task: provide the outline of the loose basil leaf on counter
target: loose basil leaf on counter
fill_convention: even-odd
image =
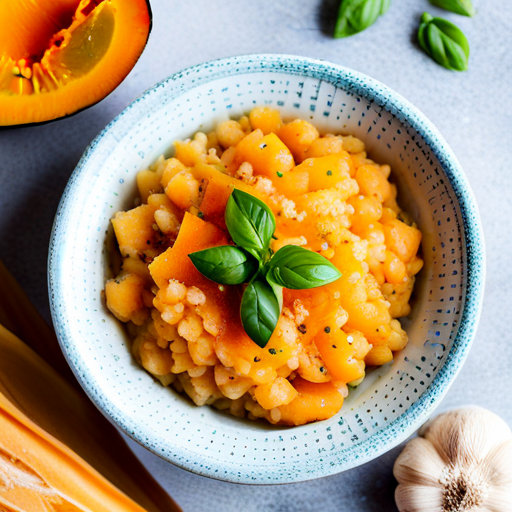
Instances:
[[[475,15],[475,10],[471,0],[430,0],[430,3],[434,5],[449,11],[459,14],[471,17]]]
[[[389,8],[390,4],[390,0],[342,0],[339,8],[337,21],[334,33],[334,38],[341,38],[350,36],[360,32],[373,25],[379,16],[385,14]]]
[[[209,279],[217,283],[234,285],[248,282],[258,269],[258,262],[251,255],[236,247],[232,246],[219,246],[192,253],[188,255],[192,262],[199,272]]]
[[[229,232],[235,244],[241,247],[258,259],[264,259],[268,250],[271,239],[276,227],[275,218],[271,211],[265,203],[250,194],[234,189],[228,200],[225,212],[225,221]]]
[[[418,40],[420,45],[429,56],[439,64],[448,69],[458,71],[462,71],[467,70],[470,50],[468,41],[462,31],[456,26],[448,21],[441,18],[434,18],[428,13],[424,13],[421,19],[421,23],[418,32]]]
[[[265,347],[277,325],[280,314],[280,309],[278,301],[272,288],[268,283],[259,280],[255,280],[247,286],[242,297],[240,312],[242,324],[246,333],[255,343],[261,347]]]
[[[267,280],[289,289],[309,289],[328,284],[335,281],[341,277],[341,274],[337,268],[325,258],[317,253],[297,246],[289,245],[278,250],[274,255],[267,265],[268,269]]]

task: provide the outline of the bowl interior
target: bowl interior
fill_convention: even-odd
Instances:
[[[406,438],[426,417],[447,388],[465,358],[476,320],[480,290],[468,320],[470,329],[462,334],[459,328],[467,294],[467,216],[458,199],[461,185],[446,173],[453,157],[440,141],[433,147],[438,132],[430,132],[417,112],[381,84],[341,68],[303,59],[266,57],[262,59],[220,61],[188,70],[156,86],[135,102],[100,135],[85,154],[64,195],[54,229],[50,260],[50,283],[54,322],[63,348],[80,381],[95,403],[126,433],[163,458],[197,473],[230,481],[250,483],[284,483],[332,474],[369,460]],[[294,428],[268,427],[263,424],[238,420],[207,407],[198,408],[169,388],[164,388],[134,363],[123,327],[108,312],[101,297],[105,279],[110,276],[107,234],[113,213],[133,206],[136,173],[149,165],[161,154],[171,155],[173,141],[209,129],[221,120],[242,115],[258,104],[277,106],[286,120],[299,117],[310,120],[324,133],[352,134],[364,140],[371,159],[392,165],[392,178],[399,186],[399,202],[414,218],[423,232],[422,250],[426,262],[416,286],[412,315],[403,322],[411,341],[392,363],[370,373],[363,383],[351,393],[339,414],[327,421]]]

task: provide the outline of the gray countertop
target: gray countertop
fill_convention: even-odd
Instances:
[[[46,319],[50,319],[46,282],[46,262],[49,237],[58,202],[69,177],[87,145],[110,120],[144,90],[177,70],[212,59],[246,53],[287,53],[325,59],[361,71],[395,89],[427,115],[436,124],[460,160],[472,186],[479,205],[486,237],[487,259],[486,295],[478,335],[465,365],[437,412],[464,404],[478,404],[493,410],[512,425],[512,340],[510,336],[512,293],[512,86],[512,2],[508,0],[474,0],[479,13],[472,19],[441,11],[424,0],[393,0],[389,12],[367,31],[347,39],[335,40],[330,37],[339,0],[256,0],[190,1],[152,0],[153,30],[144,54],[124,83],[103,102],[77,115],[48,125],[0,131],[0,256]],[[283,512],[308,511],[396,511],[393,495],[396,484],[391,470],[400,447],[366,465],[332,477],[306,483],[277,486],[249,486],[224,483],[193,475],[170,465],[131,442],[136,453],[186,512],[215,510],[248,512],[263,510]],[[450,72],[436,65],[420,51],[414,38],[420,16],[424,10],[453,20],[466,34],[471,46],[470,71],[463,73]]]

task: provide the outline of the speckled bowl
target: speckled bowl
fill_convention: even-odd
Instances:
[[[262,484],[296,482],[334,474],[367,462],[405,440],[429,417],[458,373],[468,353],[479,318],[484,282],[484,241],[474,196],[455,156],[431,122],[403,98],[379,82],[354,71],[319,60],[279,55],[255,55],[224,59],[189,68],[152,87],[109,124],[87,149],[71,178],[63,196],[54,225],[49,258],[50,297],[54,324],[63,350],[80,383],[96,405],[128,435],[159,456],[183,468],[202,475],[233,482]],[[244,114],[257,104],[278,107],[285,118],[309,118],[322,132],[351,133],[364,140],[373,160],[391,164],[400,192],[399,201],[413,216],[424,233],[423,250],[426,264],[418,282],[412,315],[404,322],[412,341],[391,363],[369,374],[364,383],[351,393],[339,414],[329,420],[295,428],[280,428],[233,418],[208,407],[195,407],[185,398],[156,382],[133,361],[123,328],[108,312],[100,296],[108,270],[107,230],[114,212],[130,207],[135,193],[135,175],[163,153],[169,154],[173,140],[187,137],[196,131],[212,128],[218,121]]]

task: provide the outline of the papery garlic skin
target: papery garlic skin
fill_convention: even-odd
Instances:
[[[396,502],[400,512],[510,512],[512,508],[512,432],[505,422],[495,414],[480,407],[466,407],[442,414],[426,424],[420,429],[418,437],[411,440],[397,459],[394,466],[394,475],[399,483],[395,493]]]

